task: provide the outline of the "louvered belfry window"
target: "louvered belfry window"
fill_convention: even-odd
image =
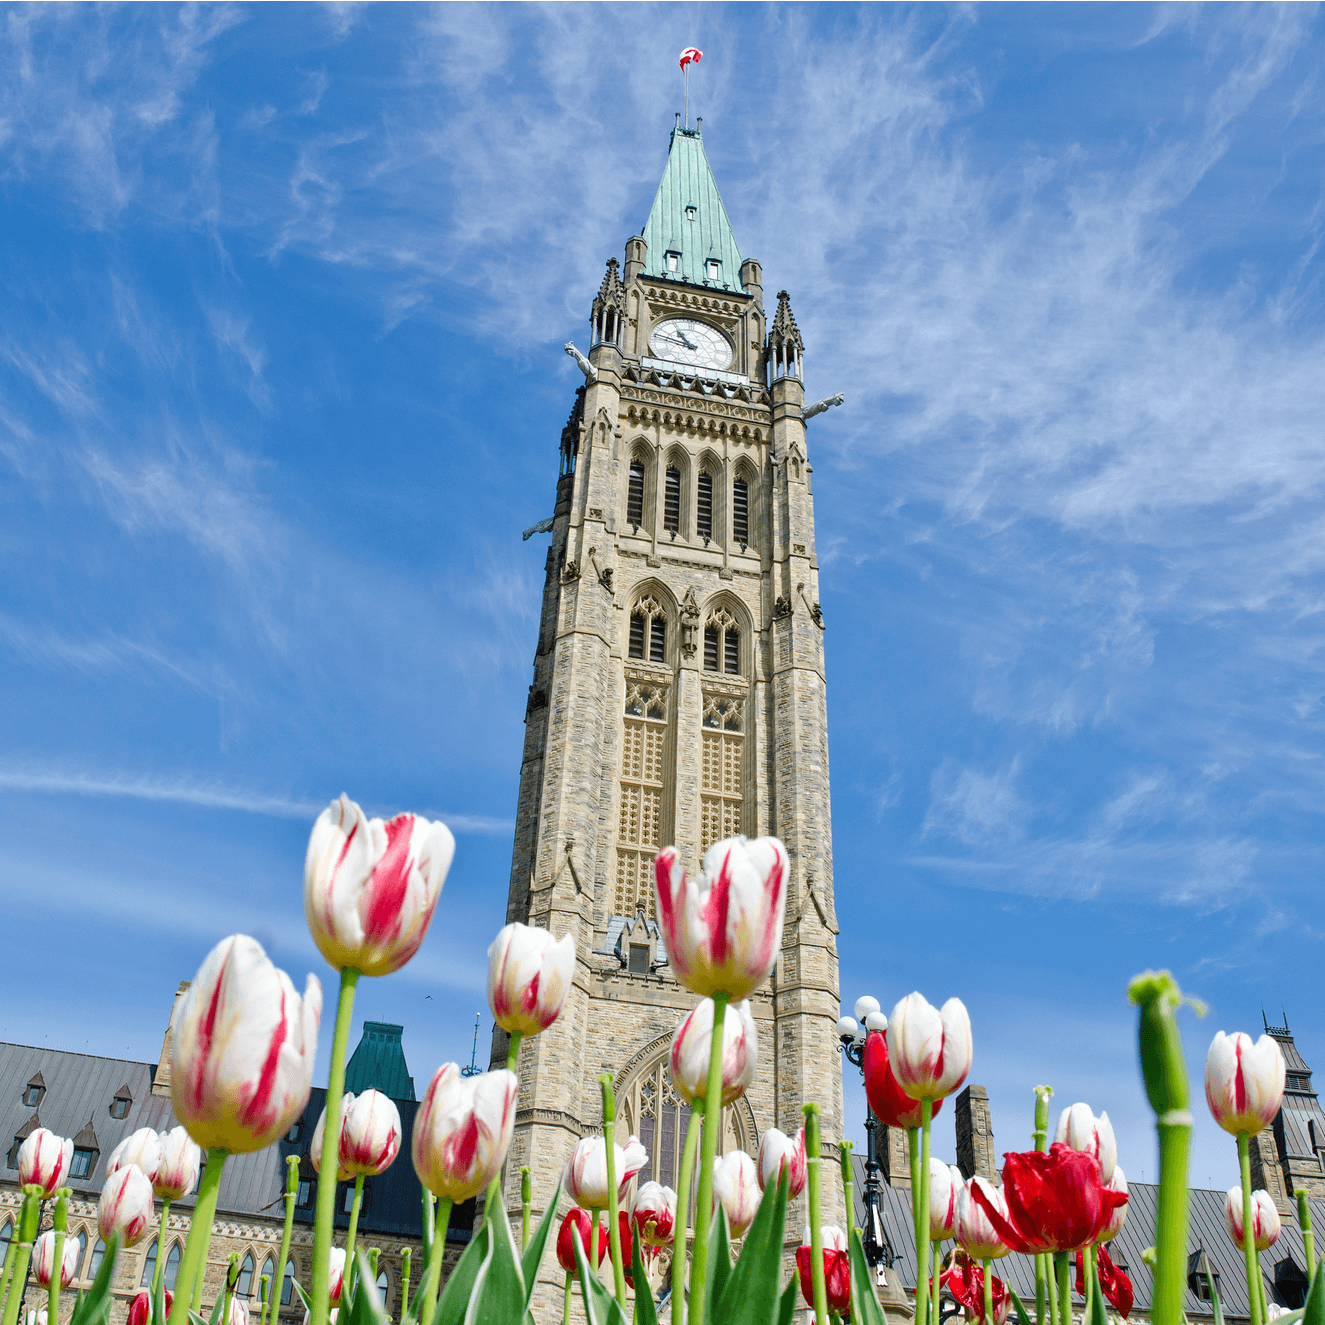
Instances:
[[[702,472],[698,477],[697,508],[697,534],[707,542],[713,537],[713,476],[707,472]]]
[[[744,549],[749,545],[749,515],[748,486],[746,480],[738,477],[733,482],[733,513],[732,528],[734,540]]]
[[[627,505],[627,521],[637,531],[643,525],[644,495],[644,464],[637,460],[630,463]]]
[[[629,628],[629,657],[642,659],[644,656],[644,646],[646,626],[645,617],[639,613],[633,613],[630,618]]]
[[[681,478],[679,470],[675,468],[668,468],[665,477],[664,510],[664,528],[674,536],[679,532],[680,499],[681,493]]]
[[[710,625],[704,631],[704,666],[706,670],[715,672],[719,670],[720,647],[719,638],[720,631]]]
[[[650,626],[650,661],[656,663],[665,663],[666,619],[660,615],[651,619]]]
[[[724,667],[727,674],[739,675],[740,671],[739,650],[740,632],[734,626],[727,629],[724,634]]]

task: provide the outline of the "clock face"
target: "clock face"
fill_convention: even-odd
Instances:
[[[733,356],[731,345],[725,336],[715,328],[702,322],[690,319],[679,318],[665,321],[655,327],[650,336],[650,348],[657,357],[678,364],[724,371],[731,363]]]

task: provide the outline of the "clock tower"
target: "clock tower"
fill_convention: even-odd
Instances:
[[[505,1178],[508,1209],[519,1211],[519,1166],[531,1167],[536,1210],[550,1197],[576,1140],[601,1128],[600,1073],[615,1077],[619,1138],[637,1134],[651,1154],[643,1174],[675,1188],[689,1110],[672,1090],[666,1064],[671,1035],[695,998],[673,979],[657,924],[651,861],[670,842],[692,872],[711,843],[734,834],[779,836],[791,861],[783,946],[773,976],[751,1000],[758,1033],[758,1076],[744,1098],[723,1111],[721,1149],[744,1148],[754,1155],[765,1128],[796,1132],[804,1102],[819,1101],[826,1142],[842,1135],[842,1087],[836,1026],[839,1004],[827,748],[824,648],[806,420],[842,397],[805,406],[804,346],[785,291],[767,319],[760,262],[742,257],[704,150],[701,126],[682,128],[678,117],[661,182],[643,233],[626,241],[624,268],[612,257],[592,305],[587,355],[567,344],[584,376],[561,439],[554,514],[531,532],[550,532],[540,630],[529,693],[507,917],[575,936],[578,958],[574,986],[559,1022],[521,1047],[519,1113]],[[826,1222],[844,1223],[839,1184],[826,1182]],[[799,1241],[804,1197],[789,1211],[788,1237]],[[493,1063],[505,1063],[505,1035],[495,1032]],[[560,1283],[538,1290],[559,1311]]]

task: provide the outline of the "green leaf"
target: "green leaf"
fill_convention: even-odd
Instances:
[[[640,1239],[637,1233],[632,1240],[632,1261],[631,1276],[635,1289],[634,1325],[657,1325],[656,1308],[643,1263]]]
[[[487,1220],[475,1232],[443,1287],[434,1318],[434,1325],[461,1325],[481,1266],[487,1257],[490,1237]],[[418,1319],[421,1313],[424,1290],[428,1283],[428,1276],[425,1270],[412,1310],[413,1318]]]
[[[579,1238],[575,1236],[572,1240],[575,1249],[577,1265],[588,1325],[627,1325],[625,1316],[615,1298],[600,1281],[589,1265],[588,1257]]]
[[[1031,1321],[1026,1309],[1011,1285],[1012,1284],[1004,1282],[1013,1305],[1017,1313],[1019,1325],[1031,1325]]]
[[[221,1318],[222,1309],[225,1303],[227,1292],[226,1288],[223,1286],[221,1291],[214,1303],[211,1315],[209,1319],[209,1325],[219,1325]]]
[[[1303,1325],[1325,1325],[1325,1277],[1325,1273],[1318,1269],[1313,1278],[1303,1313]],[[1288,1317],[1282,1316],[1277,1320],[1287,1322]]]
[[[355,1262],[358,1272],[348,1302],[342,1292],[342,1307],[348,1307],[348,1311],[343,1310],[337,1317],[338,1324],[343,1320],[346,1325],[390,1325],[377,1285],[371,1279],[365,1253],[360,1249],[356,1249]]]
[[[871,1281],[872,1277],[865,1256],[859,1230],[852,1227],[849,1240],[851,1308],[851,1319],[855,1325],[885,1325],[885,1317],[879,1304]]]
[[[731,1273],[731,1256],[729,1232],[724,1208],[720,1201],[715,1201],[715,1208],[709,1233],[708,1262],[704,1289],[706,1301],[705,1319],[711,1321],[719,1319],[714,1313],[715,1306],[721,1299]]]
[[[521,1269],[526,1288],[526,1310],[537,1281],[538,1271],[551,1231],[557,1222],[557,1212],[561,1191],[561,1184],[559,1180],[555,1193],[521,1257]]]
[[[108,1325],[111,1302],[110,1286],[114,1273],[118,1250],[118,1240],[112,1237],[106,1248],[101,1265],[91,1288],[85,1295],[81,1294],[75,1305],[69,1325]]]
[[[1109,1325],[1104,1303],[1104,1296],[1096,1273],[1093,1277],[1091,1293],[1091,1305],[1089,1325]],[[1091,1255],[1095,1254],[1093,1247],[1088,1249]]]
[[[778,1310],[777,1325],[793,1325],[794,1318],[800,1295],[798,1275],[793,1273],[792,1278],[781,1295]]]
[[[311,1312],[311,1298],[308,1293],[304,1290],[297,1280],[291,1277],[291,1281],[300,1297],[306,1311]]]
[[[773,1319],[777,1311],[787,1200],[787,1176],[784,1172],[776,1188],[766,1189],[755,1218],[745,1236],[740,1256],[727,1278],[716,1308],[708,1318],[723,1325],[764,1325]]]
[[[507,1325],[522,1318],[526,1309],[527,1296],[520,1266],[519,1253],[505,1208],[500,1202],[489,1204],[487,1224],[491,1249],[481,1266],[476,1279],[474,1292],[464,1318],[465,1325]]]

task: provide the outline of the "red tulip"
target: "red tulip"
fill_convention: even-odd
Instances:
[[[921,1104],[905,1093],[894,1077],[890,1067],[886,1032],[870,1032],[865,1040],[863,1065],[868,1101],[876,1117],[888,1126],[909,1129],[921,1126]],[[942,1098],[933,1101],[932,1116],[937,1116],[942,1106]]]
[[[128,1312],[126,1325],[147,1325],[151,1318],[151,1295],[148,1290],[143,1290],[137,1294],[130,1304]],[[165,1312],[168,1318],[173,1302],[173,1294],[167,1289],[163,1289]]]
[[[556,1252],[559,1264],[568,1273],[577,1273],[577,1267],[572,1234],[578,1231],[583,1249],[593,1268],[600,1267],[608,1252],[610,1239],[607,1223],[603,1221],[597,1231],[596,1257],[591,1255],[592,1223],[590,1214],[584,1209],[573,1207],[564,1217],[557,1237]],[[630,1216],[625,1210],[618,1215],[622,1257],[627,1280],[633,1286],[631,1271],[633,1252]]]
[[[846,1234],[839,1227],[828,1225],[821,1228],[827,1304],[829,1310],[841,1316],[848,1316],[850,1309],[850,1269],[848,1247]],[[813,1307],[811,1230],[806,1225],[803,1244],[796,1250],[796,1262],[802,1293],[807,1305]]]
[[[1113,1263],[1106,1247],[1102,1245],[1097,1248],[1097,1268],[1100,1287],[1106,1299],[1125,1320],[1128,1316],[1134,1303],[1133,1286],[1127,1274]],[[1084,1297],[1084,1251],[1078,1250],[1076,1257],[1076,1292]]]
[[[958,1253],[950,1269],[941,1274],[941,1283],[975,1321],[984,1321],[984,1287],[983,1268],[968,1256]],[[1004,1325],[1010,1311],[1011,1297],[1004,1282],[991,1274],[991,1289],[993,1313],[993,1325]]]
[[[977,1186],[971,1193],[1005,1243],[1015,1251],[1028,1256],[1045,1252],[1072,1251],[1093,1241],[1107,1225],[1116,1207],[1127,1200],[1126,1194],[1107,1189],[1101,1181],[1098,1160],[1056,1141],[1046,1153],[1037,1151],[1005,1154],[1002,1189],[1007,1205],[1006,1213]]]

